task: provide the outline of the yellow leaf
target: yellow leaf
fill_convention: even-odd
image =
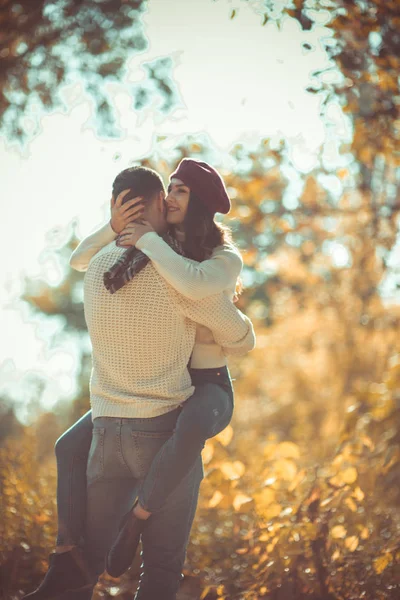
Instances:
[[[278,444],[277,449],[277,454],[283,458],[299,458],[300,456],[300,452],[299,447],[295,444],[291,442],[287,441]]]
[[[218,586],[216,591],[217,591],[218,596],[222,596],[222,594],[223,594],[225,590],[225,586],[223,584]]]
[[[268,444],[264,446],[263,452],[265,456],[267,459],[275,457],[277,445],[275,444],[268,443]]]
[[[361,528],[360,536],[362,540],[368,539],[369,535],[369,531],[367,527],[364,527],[360,526]]]
[[[200,600],[204,600],[204,599],[211,590],[212,589],[211,586],[206,586],[208,587],[204,588],[199,599]]]
[[[42,524],[47,523],[50,519],[51,518],[47,515],[42,513],[35,516],[34,518],[37,523]]]
[[[345,547],[352,552],[353,552],[357,549],[359,542],[359,538],[356,536],[351,536],[345,539]]]
[[[294,490],[300,482],[302,482],[305,476],[306,476],[306,472],[305,469],[301,469],[297,474],[293,480],[288,487],[288,491],[290,492],[294,491]]]
[[[330,484],[335,487],[343,487],[344,485],[342,481],[339,477],[340,476],[334,476],[329,479]]]
[[[239,511],[242,505],[252,501],[254,499],[253,498],[244,494],[243,494],[238,493],[235,497],[233,501],[233,506],[235,510],[235,511]]]
[[[362,501],[363,500],[365,495],[364,493],[358,485],[354,490],[352,495],[353,495],[354,499],[355,497],[358,501]]]
[[[367,147],[362,148],[359,153],[359,157],[362,162],[368,165],[372,165],[372,150],[370,147],[366,146]]]
[[[212,497],[209,502],[209,507],[214,507],[218,505],[221,501],[223,497],[223,494],[219,491],[215,491]]]
[[[270,553],[271,553],[277,543],[279,539],[278,535],[277,537],[276,535],[272,540],[270,544],[267,545],[267,552]]]
[[[354,483],[356,480],[358,475],[357,471],[355,467],[350,467],[346,469],[340,474],[340,476],[344,483],[349,484]]]
[[[334,466],[338,466],[343,462],[345,458],[343,454],[341,453],[337,455],[336,455],[332,463]]]
[[[225,429],[213,438],[214,439],[218,440],[224,447],[228,445],[232,439],[233,435],[233,429],[231,425],[228,425]]]
[[[284,458],[277,460],[274,464],[274,471],[277,476],[286,481],[291,481],[296,475],[297,471],[297,467],[295,463],[291,460]]]
[[[390,553],[385,553],[378,558],[373,561],[374,563],[374,569],[377,574],[381,574],[391,562],[393,558],[392,554]]]
[[[345,503],[352,512],[356,512],[357,510],[357,506],[353,499],[351,498],[346,498]]]
[[[209,439],[207,442],[204,447],[202,453],[203,464],[208,464],[212,458],[214,453],[214,447],[212,443],[211,444]]]
[[[340,553],[339,550],[335,550],[335,551],[332,555],[332,560],[335,561],[340,557]]]
[[[222,463],[219,467],[227,479],[237,479],[241,477],[245,471],[245,465],[240,461],[236,461],[232,462],[226,462]]]
[[[262,491],[258,493],[254,496],[257,506],[261,508],[271,504],[275,499],[276,494],[274,490],[270,489],[263,489]]]
[[[331,531],[331,536],[336,539],[345,537],[347,533],[346,529],[341,525],[336,525],[338,526],[334,526]]]
[[[355,483],[358,475],[357,470],[353,467],[348,467],[329,480],[331,484],[337,487],[341,487],[347,484]]]
[[[267,552],[265,552],[261,554],[259,558],[258,565],[259,566],[263,563],[264,563],[271,558]]]
[[[273,503],[263,511],[263,515],[268,519],[271,519],[279,515],[282,510],[282,506],[276,503]]]

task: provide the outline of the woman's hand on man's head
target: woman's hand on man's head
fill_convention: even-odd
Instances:
[[[121,247],[130,246],[135,246],[139,239],[146,233],[155,231],[151,224],[147,221],[140,221],[142,222],[129,223],[125,228],[120,234],[117,240],[116,245]]]
[[[112,195],[111,202],[111,216],[110,223],[111,227],[116,234],[120,234],[128,224],[141,219],[144,209],[143,197],[138,196],[128,201],[123,204],[124,197],[132,190],[126,189],[119,194],[116,199]]]

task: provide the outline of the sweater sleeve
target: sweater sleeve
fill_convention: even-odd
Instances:
[[[78,271],[86,271],[91,259],[96,255],[99,250],[116,239],[117,235],[113,230],[109,222],[82,240],[72,254],[69,263],[72,268]]]
[[[230,287],[234,288],[236,280],[240,274],[243,264],[242,259],[238,251],[232,247],[224,246],[214,250],[212,257],[201,262],[197,262],[179,255],[159,236],[154,232],[145,233],[138,241],[136,247],[148,256],[159,273],[173,288],[186,297],[192,300],[199,300],[218,293]]]
[[[222,293],[204,299],[199,301],[192,301],[177,293],[177,301],[181,310],[186,317],[210,329],[213,334],[216,343],[221,346],[226,354],[237,355],[244,355],[255,347],[255,335],[252,323],[249,318],[238,309],[234,305],[226,294]]]

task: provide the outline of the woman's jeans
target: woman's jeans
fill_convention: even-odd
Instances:
[[[170,523],[174,524],[169,534],[162,537],[163,543],[174,550],[175,561],[170,562],[171,557],[166,548],[154,561],[165,574],[169,569],[176,579],[184,560],[187,542],[197,503],[198,487],[203,476],[200,454],[206,439],[214,436],[228,425],[232,417],[234,403],[231,382],[227,367],[215,369],[194,369],[190,371],[195,392],[180,408],[161,416],[147,419],[132,419],[98,418],[92,424],[90,411],[60,437],[56,444],[58,475],[57,499],[59,524],[58,545],[81,544],[85,525],[94,519],[99,506],[103,513],[102,528],[110,519],[112,530],[104,533],[104,543],[112,543],[116,530],[116,506],[121,514],[127,511],[137,495],[142,506],[153,514],[150,520],[154,525],[149,530],[160,540],[160,534],[168,524],[163,524],[167,510],[176,507],[175,519],[168,513]],[[145,582],[148,565],[152,565],[153,559],[146,560],[144,550]],[[177,545],[174,541],[174,532],[179,532],[181,543]],[[88,514],[86,519],[86,487],[88,483]],[[109,507],[107,498],[113,495],[113,500]],[[169,566],[162,567],[163,560],[167,560]],[[91,455],[86,473],[89,451]],[[141,538],[145,546],[145,533]]]

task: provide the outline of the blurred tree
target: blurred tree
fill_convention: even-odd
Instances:
[[[395,171],[400,164],[400,33],[400,8],[398,0],[285,0],[281,3],[271,0],[261,1],[254,2],[254,9],[264,14],[263,25],[271,19],[278,24],[288,15],[297,20],[304,31],[312,29],[321,19],[321,15],[326,15],[327,25],[332,31],[334,44],[330,38],[324,46],[342,75],[340,82],[332,83],[324,78],[325,70],[312,73],[312,81],[308,91],[321,94],[323,107],[332,97],[338,98],[352,122],[354,133],[350,151],[358,163],[360,186],[372,191],[374,204],[399,204],[399,198],[394,198],[394,187],[399,181]],[[305,43],[302,48],[310,50],[310,46]]]
[[[10,436],[17,436],[22,433],[22,426],[16,417],[14,409],[12,404],[12,400],[5,398],[0,398],[0,446],[6,438]]]
[[[329,174],[320,168],[302,178],[287,163],[287,153],[283,147],[280,155],[261,143],[258,150],[252,152],[240,146],[233,150],[238,162],[236,168],[226,175],[226,181],[235,199],[231,216],[236,239],[241,247],[245,261],[244,280],[250,285],[239,304],[254,318],[265,324],[280,327],[289,335],[291,327],[305,353],[312,357],[317,348],[324,345],[329,358],[324,376],[330,378],[334,372],[336,380],[327,388],[336,389],[335,398],[341,399],[338,410],[342,411],[343,403],[359,378],[378,377],[387,359],[387,354],[378,359],[366,349],[373,347],[378,353],[378,346],[373,341],[384,328],[388,335],[386,349],[390,353],[390,342],[394,344],[399,321],[393,312],[388,313],[381,296],[381,286],[389,272],[388,259],[396,241],[400,204],[384,205],[386,210],[376,211],[371,208],[371,193],[364,189],[357,189],[357,178],[348,173]],[[306,377],[308,384],[304,387],[304,398],[317,393],[308,388],[312,378]],[[309,340],[298,338],[299,327],[308,332]],[[240,167],[241,162],[251,165],[245,174]],[[297,380],[297,399],[302,386]],[[333,182],[340,192],[331,192]]]
[[[62,85],[80,83],[92,101],[99,131],[107,135],[118,135],[113,106],[106,87],[107,82],[122,82],[126,71],[127,60],[147,47],[141,17],[146,5],[145,0],[0,0],[0,128],[9,138],[22,140],[36,132],[38,120],[43,111],[52,109],[63,104],[59,93]],[[170,75],[172,64],[168,58],[161,57],[146,65],[146,81],[131,88],[134,109],[138,110],[147,104],[154,94],[160,94],[163,100],[162,110],[168,110],[172,105],[176,91]],[[36,120],[36,130],[27,125],[27,117]]]
[[[69,240],[62,248],[55,252],[61,268],[64,273],[64,278],[61,284],[55,288],[42,279],[25,279],[25,288],[21,297],[30,307],[33,312],[52,318],[62,320],[63,326],[60,333],[53,336],[52,344],[61,344],[72,337],[80,354],[78,359],[79,369],[77,376],[77,384],[78,390],[72,406],[67,408],[63,405],[55,406],[54,410],[64,417],[64,426],[75,421],[89,409],[89,378],[91,367],[91,349],[83,309],[83,297],[82,274],[69,267],[69,259],[72,252],[79,243],[74,230]]]

